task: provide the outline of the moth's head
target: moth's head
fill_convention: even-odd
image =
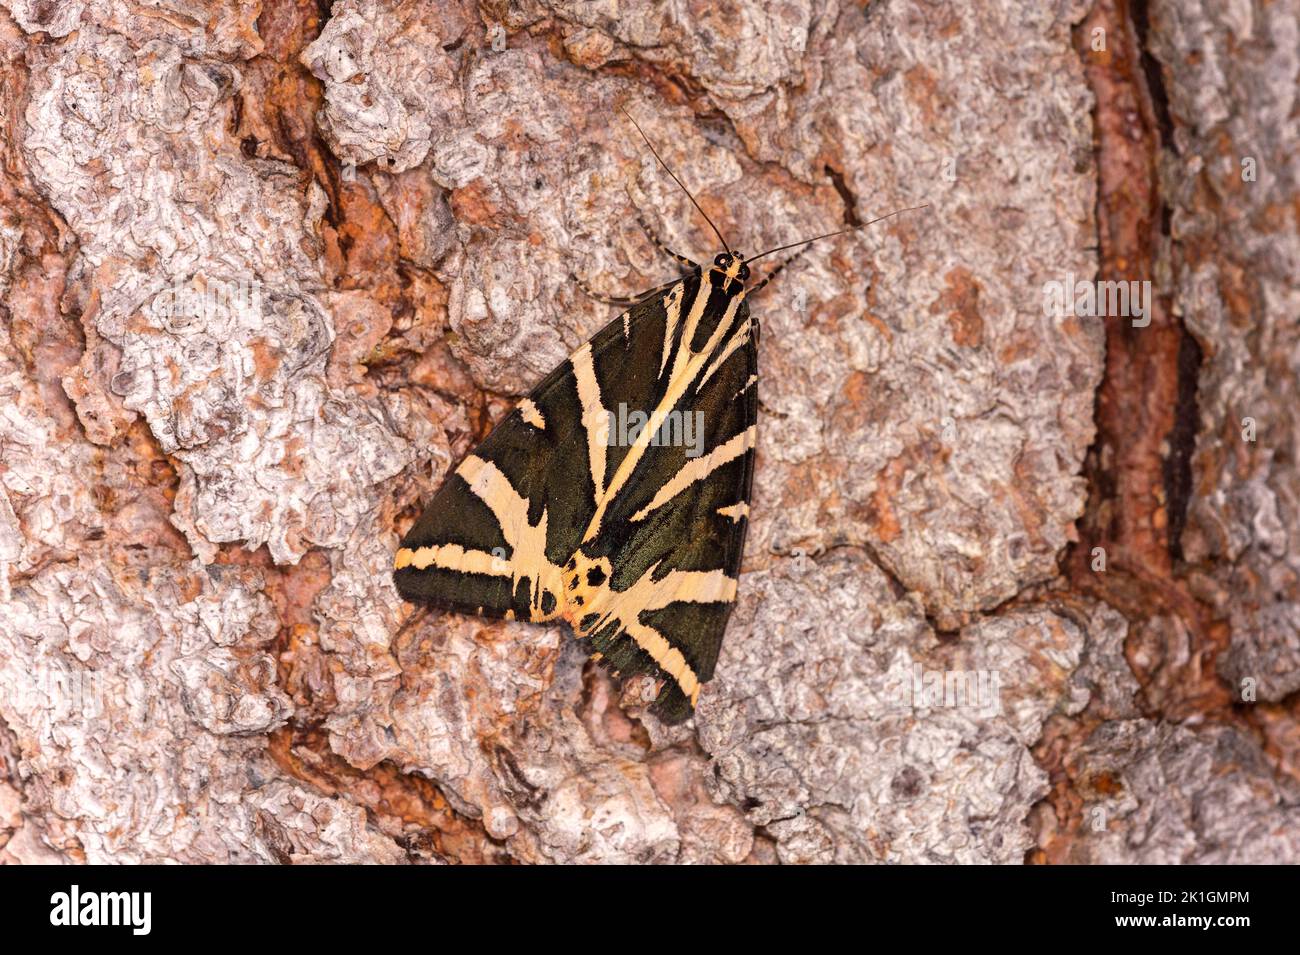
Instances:
[[[738,294],[749,279],[750,271],[741,252],[724,252],[717,255],[709,271],[709,280],[712,285],[731,295]]]

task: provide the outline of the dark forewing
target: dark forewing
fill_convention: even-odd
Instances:
[[[576,587],[588,606],[574,623],[607,665],[625,675],[646,672],[665,680],[653,709],[665,722],[678,722],[691,715],[699,685],[712,678],[726,623],[733,606],[747,523],[757,418],[757,346],[746,303],[689,281],[684,283],[676,334],[654,363],[655,384],[645,411],[668,406],[677,416],[666,416],[670,433],[659,436],[695,439],[619,448],[619,460],[637,458],[621,482],[616,473],[607,481],[608,505],[578,554],[576,572],[565,573],[572,600],[574,579],[593,564],[610,577],[606,590]],[[670,303],[666,326],[675,325]]]

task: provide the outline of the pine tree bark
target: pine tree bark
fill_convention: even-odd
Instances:
[[[0,860],[105,862],[1300,862],[1300,544],[1295,395],[1300,262],[1294,97],[1299,3],[1075,2],[816,2],[308,0],[0,0]],[[751,253],[928,202],[928,207],[813,246],[753,303],[762,330],[758,475],[740,601],[693,724],[666,728],[645,711],[650,685],[609,679],[561,629],[416,611],[398,600],[389,577],[395,542],[443,475],[539,379],[612,316],[573,280],[616,296],[656,286],[675,272],[637,226],[638,213],[674,248],[707,261],[717,239],[624,120],[631,113],[734,246]]]

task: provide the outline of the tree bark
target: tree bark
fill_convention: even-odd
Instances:
[[[0,860],[114,862],[1300,862],[1300,477],[1293,409],[1300,363],[1296,81],[1300,3],[1076,2],[781,2],[256,0],[0,0],[0,754]],[[750,253],[930,204],[812,246],[752,303],[762,330],[758,469],[739,604],[693,723],[667,728],[645,711],[653,686],[610,679],[561,628],[412,611],[389,579],[396,542],[445,473],[546,373],[613,316],[574,281],[615,296],[655,287],[675,272],[637,226],[638,213],[674,248],[707,262],[718,241],[625,120],[637,120],[732,245]]]

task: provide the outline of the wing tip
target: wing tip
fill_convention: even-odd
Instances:
[[[664,725],[679,725],[691,718],[695,712],[695,701],[686,695],[676,681],[670,678],[663,686],[658,696],[649,709]]]
[[[637,662],[625,663],[621,670],[616,664],[615,659],[599,651],[594,651],[590,658],[621,681],[640,675],[649,675],[663,682],[659,693],[647,708],[664,725],[679,725],[690,719],[694,714],[700,686],[689,696],[683,690],[678,680],[666,673],[655,664],[641,665]]]

